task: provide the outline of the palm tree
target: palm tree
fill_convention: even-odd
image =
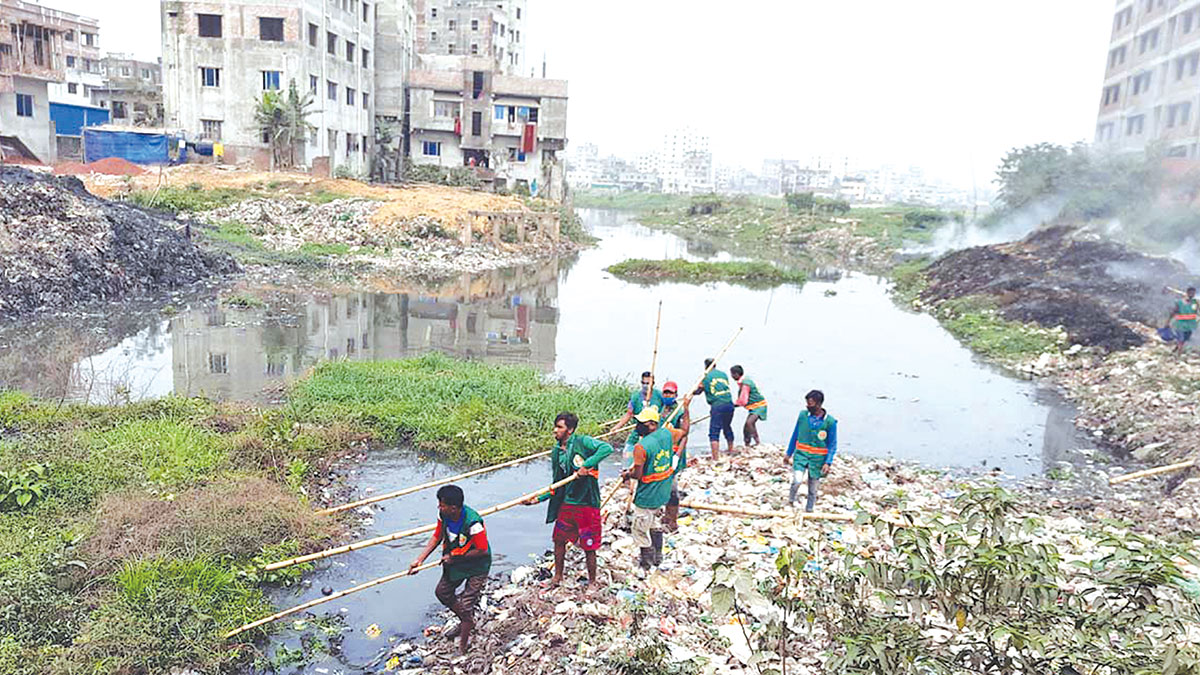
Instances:
[[[278,168],[290,168],[296,165],[296,145],[303,142],[314,127],[306,118],[312,112],[308,109],[312,102],[312,93],[306,93],[301,95],[293,78],[290,83],[286,97],[275,91],[265,91],[256,105],[254,117],[260,131],[270,145],[272,152],[272,161],[271,170]]]

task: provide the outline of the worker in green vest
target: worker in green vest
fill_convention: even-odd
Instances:
[[[1196,287],[1187,287],[1185,296],[1175,301],[1168,319],[1168,325],[1173,324],[1172,328],[1175,335],[1175,354],[1182,354],[1185,346],[1195,331],[1200,313],[1200,301],[1196,300]]]
[[[645,407],[650,406],[660,412],[663,407],[663,396],[661,391],[654,387],[654,375],[649,371],[644,371],[641,375],[641,384],[639,389],[632,392],[624,416],[611,428],[616,429],[628,424],[634,417],[642,412]],[[634,446],[639,438],[635,428],[626,439],[625,454],[626,458],[630,457]]]
[[[554,435],[556,442],[551,455],[552,482],[556,483],[576,472],[577,478],[567,486],[531,499],[526,502],[529,506],[549,499],[546,523],[555,522],[552,534],[554,546],[554,573],[546,588],[554,588],[563,582],[566,549],[569,542],[575,544],[584,550],[588,577],[587,591],[597,587],[597,551],[601,546],[602,522],[600,513],[599,464],[613,452],[612,445],[585,435],[576,433],[579,418],[574,413],[562,412],[555,418]]]
[[[766,399],[761,393],[752,379],[744,375],[744,371],[741,365],[736,365],[731,368],[730,372],[737,386],[738,394],[734,403],[737,406],[744,407],[748,413],[743,429],[744,443],[748,448],[760,443],[756,425],[758,421],[766,421],[768,409]]]
[[[633,504],[632,533],[635,545],[639,551],[637,566],[643,573],[662,562],[663,533],[661,526],[665,506],[669,500],[674,477],[680,467],[679,455],[675,452],[675,444],[683,433],[665,426],[659,427],[660,419],[657,410],[648,407],[636,417],[640,439],[635,445],[633,466],[623,472],[622,477],[627,481],[636,481]]]
[[[466,654],[471,633],[475,626],[474,615],[490,570],[491,552],[483,520],[476,511],[464,504],[464,493],[457,485],[445,485],[437,491],[439,518],[434,533],[422,553],[410,565],[410,572],[422,564],[440,543],[442,550],[442,576],[434,591],[437,599],[460,619],[458,636],[461,651]],[[457,588],[465,584],[463,593],[456,595]]]
[[[806,395],[806,409],[800,413],[786,451],[787,459],[793,470],[793,480],[790,487],[789,502],[794,507],[801,481],[806,481],[808,491],[805,510],[810,513],[814,510],[819,482],[822,477],[828,475],[837,449],[837,421],[823,409],[824,393],[814,389]]]
[[[661,412],[661,417],[665,426],[679,431],[681,435],[675,440],[675,451],[680,457],[678,470],[672,480],[671,496],[664,510],[663,529],[667,532],[675,532],[678,528],[678,515],[681,496],[678,487],[679,474],[686,468],[687,460],[686,449],[690,427],[690,412],[687,405],[691,400],[687,397],[678,400],[678,384],[673,381],[668,381],[662,386],[664,406]]]
[[[730,389],[729,377],[722,371],[716,369],[714,360],[710,358],[704,361],[706,372],[700,387],[695,390],[694,395],[703,392],[710,407],[709,438],[713,461],[719,459],[719,439],[723,432],[727,442],[729,452],[732,454],[735,436],[731,426],[734,411],[733,400]]]

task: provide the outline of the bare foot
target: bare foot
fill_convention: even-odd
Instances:
[[[462,622],[460,630],[459,641],[460,651],[462,654],[466,654],[469,648],[470,635],[475,625],[473,621],[468,622]]]
[[[557,589],[561,585],[562,581],[562,577],[555,577],[541,584],[541,589],[547,591]]]

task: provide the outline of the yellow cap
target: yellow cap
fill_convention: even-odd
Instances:
[[[644,408],[634,419],[639,422],[660,422],[660,416],[656,406],[649,405]]]

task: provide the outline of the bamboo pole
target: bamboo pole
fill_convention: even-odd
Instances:
[[[658,306],[653,352],[650,373],[650,384],[645,394],[644,401],[647,405],[651,400],[655,382],[655,373],[660,334],[661,320],[662,302],[660,299]]]
[[[357,501],[316,511],[316,515],[327,515],[353,509],[358,507],[392,499],[423,490],[432,488],[462,480],[493,471],[514,466],[522,463],[549,456],[552,451],[545,451],[507,462],[482,468],[454,476],[432,481],[415,486],[384,494],[362,499]]]
[[[423,565],[411,570],[406,570],[385,576],[327,596],[315,599],[244,625],[228,632],[223,637],[227,639],[246,631],[251,630],[279,619],[346,596],[372,587],[439,566],[441,562],[440,557],[437,561]]]
[[[433,531],[437,523],[380,536],[298,557],[265,565],[262,569],[270,571],[302,563],[310,562],[361,549]],[[569,477],[545,487],[517,498],[489,508],[479,512],[478,516],[483,517],[511,508],[540,495],[566,485],[577,478],[577,474],[572,473]]]
[[[1109,481],[1110,485],[1116,485],[1122,483],[1163,474],[1175,472],[1196,466],[1196,460],[1189,460],[1182,462],[1138,471],[1111,478]]]
[[[680,501],[680,507],[734,515],[741,515],[757,517],[784,517],[788,518],[797,517],[809,520],[822,520],[852,522],[857,517],[853,514],[828,512],[801,512],[762,510],[732,505],[720,504],[712,504],[689,501]]]
[[[608,494],[602,501],[600,506],[601,513],[606,505],[619,490],[624,481],[620,480],[615,480]]]
[[[712,360],[711,364],[707,366],[695,385],[688,390],[685,396],[685,406],[689,405],[696,389],[702,386],[704,379],[711,370],[715,368],[718,362],[733,343],[740,335],[743,330],[740,326],[731,338]]]

